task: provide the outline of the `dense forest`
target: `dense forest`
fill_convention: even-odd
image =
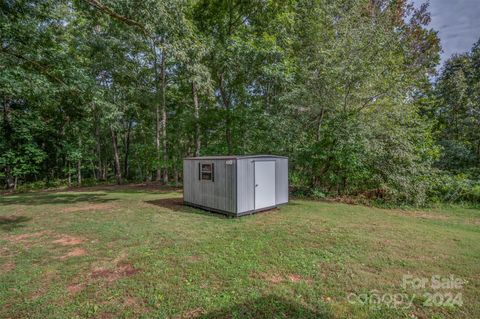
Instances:
[[[195,155],[248,154],[266,153],[289,156],[291,189],[298,194],[317,197],[348,196],[394,204],[424,205],[435,201],[480,202],[480,41],[469,52],[451,57],[443,66],[439,67],[441,46],[436,30],[429,28],[430,16],[427,3],[417,7],[405,0],[75,0],[6,0],[1,3],[0,24],[0,98],[1,102],[0,183],[7,189],[85,185],[106,182],[160,181],[164,183],[181,183],[183,157]]]

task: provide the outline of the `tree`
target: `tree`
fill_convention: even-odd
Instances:
[[[433,71],[433,64],[424,62],[438,57],[438,40],[421,26],[429,22],[423,6],[418,12],[397,2],[381,1],[354,1],[327,4],[321,1],[303,1],[299,7],[295,47],[297,83],[290,94],[293,108],[309,130],[305,132],[305,140],[296,152],[300,178],[308,183],[309,188],[320,187],[325,193],[332,192],[343,194],[374,190],[377,196],[422,203],[426,189],[419,190],[415,183],[427,172],[431,160],[426,152],[416,145],[431,146],[428,128],[416,114],[415,105],[409,97],[418,89],[428,73]],[[425,56],[411,50],[419,45],[424,48]],[[418,122],[425,131],[412,129]],[[405,22],[408,15],[413,16],[410,22]],[[413,28],[420,36],[413,37]]]
[[[57,1],[7,1],[2,6],[1,18],[0,83],[2,138],[0,142],[0,178],[7,188],[23,182],[65,180],[71,185],[75,175],[79,184],[92,180],[180,182],[183,157],[194,155],[271,153],[290,156],[292,184],[310,194],[340,195],[376,197],[386,201],[421,204],[427,200],[428,182],[439,170],[475,177],[480,157],[479,115],[480,43],[476,44],[470,53],[456,56],[446,64],[434,87],[431,82],[439,57],[439,42],[436,32],[428,28],[430,17],[427,3],[416,8],[405,0],[308,0],[268,1],[172,0],[164,1],[94,0]]]
[[[436,100],[434,107],[434,114],[438,122],[436,128],[438,142],[443,148],[442,156],[437,163],[438,167],[455,173],[466,172],[478,176],[478,169],[480,161],[480,136],[479,132],[480,118],[479,90],[480,86],[479,73],[479,42],[477,42],[469,53],[455,55],[446,62],[439,77],[435,88]]]

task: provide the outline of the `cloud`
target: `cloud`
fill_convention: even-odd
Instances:
[[[470,50],[473,45],[480,37],[480,0],[430,0],[430,5],[429,9],[431,13],[432,20],[430,27],[438,31],[442,46],[443,51],[442,56],[443,61],[447,59],[454,53],[462,53]],[[417,6],[426,1],[417,0],[413,1]]]

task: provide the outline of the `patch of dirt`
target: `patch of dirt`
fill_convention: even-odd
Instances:
[[[290,281],[296,283],[300,282],[301,280],[302,282],[302,277],[300,275],[296,274],[290,274],[287,276]]]
[[[151,311],[150,310],[146,305],[146,303],[143,298],[133,296],[129,294],[124,296],[123,301],[123,305],[125,309],[127,309],[132,312],[138,317],[143,315],[144,316]],[[120,317],[118,315],[114,317],[116,318]]]
[[[321,298],[323,302],[327,302],[327,303],[332,301],[331,297],[326,296],[322,296]]]
[[[16,268],[16,264],[12,262],[8,262],[4,264],[0,267],[1,272],[5,273],[15,269]]]
[[[251,277],[255,278],[259,278],[274,284],[277,284],[288,281],[295,283],[302,282],[306,282],[308,283],[312,280],[306,279],[297,274],[292,273],[285,276],[284,276],[277,274],[259,273],[261,274],[255,274]]]
[[[204,314],[205,312],[203,308],[194,308],[196,309],[189,310],[179,316],[173,318],[180,319],[188,319],[197,318]]]
[[[124,299],[124,305],[128,307],[131,307],[137,304],[138,304],[138,302],[137,298],[130,296],[129,296]]]
[[[360,204],[368,206],[369,203],[367,199],[366,201],[362,196],[357,197],[345,196],[335,196],[337,197],[328,198],[324,200],[328,202],[333,202],[346,204],[351,205],[358,205]]]
[[[125,265],[120,265],[116,267],[118,268],[112,269],[98,268],[91,273],[91,277],[94,279],[102,278],[107,280],[108,282],[112,282],[117,280],[121,278],[133,276],[140,271],[136,269],[131,265],[129,264],[123,264]]]
[[[40,297],[45,294],[45,291],[43,289],[39,289],[41,290],[38,290],[31,294],[31,299],[36,299]]]
[[[60,257],[60,259],[67,259],[73,257],[83,256],[87,254],[87,252],[85,249],[81,248],[76,248],[66,254]]]
[[[380,275],[382,271],[383,270],[379,268],[374,266],[366,265],[362,264],[359,268],[358,272],[359,271],[363,273],[371,274],[376,275]],[[364,274],[360,275],[363,276],[363,275]]]
[[[126,307],[130,309],[133,309],[131,308],[138,310],[138,312],[142,313],[149,312],[149,310],[148,309],[144,307],[145,302],[140,298],[129,295],[128,295],[124,297],[123,304]]]
[[[25,213],[26,209],[27,206],[20,204],[11,204],[13,205],[9,205],[9,209],[10,209],[16,214],[20,214],[20,215]]]
[[[277,274],[259,273],[257,274],[253,274],[252,277],[255,278],[259,278],[266,281],[270,282],[274,284],[278,284],[284,281],[284,279],[281,275]]]
[[[41,279],[40,283],[40,287],[31,294],[30,297],[32,299],[36,299],[46,294],[52,282],[57,278],[58,278],[58,273],[55,271],[50,270],[43,273]]]
[[[123,251],[112,261],[113,263],[113,264],[117,265],[121,262],[127,259],[128,255],[129,254],[125,251]]]
[[[11,242],[16,243],[25,242],[31,239],[35,239],[43,236],[49,234],[49,232],[47,231],[40,231],[42,232],[26,233],[27,234],[14,235],[7,237],[7,240]]]
[[[187,259],[192,262],[196,262],[202,260],[202,257],[197,255],[191,255],[193,256],[188,256]]]
[[[76,294],[83,290],[84,289],[84,285],[82,284],[72,284],[67,287],[67,291],[71,294]]]
[[[279,282],[283,282],[284,278],[279,275],[277,275],[273,274],[275,275],[270,275],[265,277],[264,279],[265,279],[270,282],[276,284],[281,283]]]
[[[0,216],[0,223],[6,223],[15,222],[24,216],[13,215],[9,215],[11,216]]]
[[[106,210],[106,211],[114,209],[116,207],[115,205],[107,204],[87,204],[80,206],[68,207],[62,210],[62,212],[66,213],[70,213],[82,211],[89,211]]]
[[[0,256],[5,257],[11,256],[10,250],[6,247],[0,247]]]
[[[397,210],[392,210],[391,212],[396,215],[413,217],[418,218],[434,220],[448,220],[451,218],[450,217],[443,215],[439,213],[430,212],[422,211],[417,211]]]
[[[475,225],[480,226],[480,219],[473,219],[473,221],[471,223]]]
[[[83,238],[66,235],[63,235],[62,237],[56,240],[52,241],[53,243],[62,245],[63,246],[70,246],[77,245],[83,242],[84,240]]]

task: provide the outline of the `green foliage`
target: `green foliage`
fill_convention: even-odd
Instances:
[[[370,7],[363,1],[349,1],[347,7],[336,3],[326,4],[320,1],[306,1],[300,6],[295,56],[298,81],[290,93],[292,107],[304,122],[299,128],[306,135],[296,156],[303,175],[302,181],[313,188],[321,186],[330,193],[342,195],[348,194],[377,193],[384,200],[402,203],[425,204],[427,186],[422,181],[422,176],[429,173],[429,168],[436,150],[427,121],[419,116],[415,100],[404,100],[406,96],[418,90],[427,73],[433,71],[431,64],[420,64],[417,59],[410,59],[412,52],[405,51],[405,45],[419,40],[426,49],[425,53],[431,61],[438,58],[438,44],[435,39],[428,36],[429,31],[421,28],[422,22],[415,20],[429,15],[421,9],[413,12],[414,20],[407,23],[403,15],[398,21],[398,8],[393,3],[383,8]],[[414,37],[412,29],[418,29],[418,34]],[[404,8],[403,14],[408,15],[409,8]],[[388,32],[397,28],[402,32]],[[312,128],[305,132],[305,127]],[[372,24],[372,16],[376,18]]]
[[[430,99],[435,102],[429,106],[428,112],[433,115],[435,122],[434,132],[436,139],[442,150],[441,155],[435,163],[436,167],[442,170],[436,175],[432,184],[432,198],[439,201],[479,203],[480,199],[478,195],[480,176],[480,136],[479,132],[480,116],[480,101],[479,97],[480,79],[478,75],[479,63],[480,41],[473,46],[471,52],[454,56],[446,62],[437,81],[434,91],[434,96]]]
[[[430,196],[432,201],[456,203],[480,203],[480,181],[471,179],[467,175],[463,174],[453,175],[447,172],[441,172],[433,176],[431,183]]]
[[[404,1],[335,0],[249,1],[190,0],[146,1],[24,1],[2,3],[0,34],[2,42],[0,84],[2,135],[0,142],[0,179],[8,189],[24,183],[45,181],[45,185],[53,185],[55,180],[66,180],[72,185],[110,180],[181,182],[182,158],[193,155],[272,153],[289,156],[291,183],[300,193],[310,196],[356,196],[375,199],[381,203],[424,205],[437,187],[431,183],[433,166],[457,174],[464,173],[473,181],[478,180],[479,139],[478,130],[479,44],[468,54],[456,57],[447,63],[435,87],[428,81],[439,60],[439,43],[435,31],[429,29],[428,5],[415,7]]]
[[[479,178],[478,171],[480,167],[480,133],[478,128],[480,123],[480,101],[479,96],[480,80],[478,76],[480,41],[472,48],[471,52],[455,56],[446,62],[435,88],[436,103],[432,108],[438,122],[436,129],[438,142],[443,148],[442,158],[435,164],[442,169],[457,174],[464,172],[468,174],[473,174],[473,178]]]

